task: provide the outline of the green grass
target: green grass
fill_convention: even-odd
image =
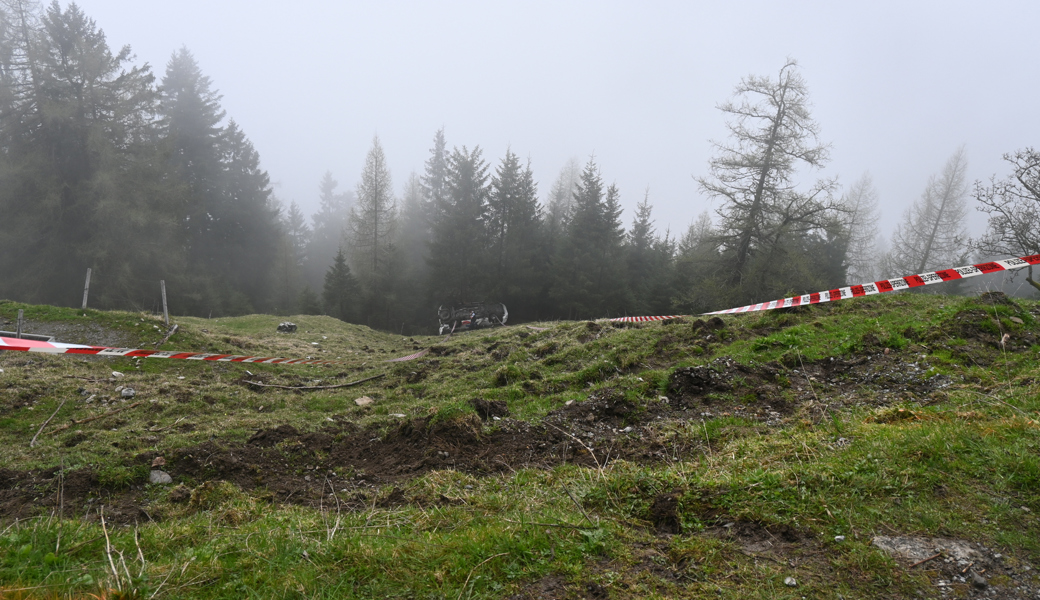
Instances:
[[[999,549],[1019,564],[1040,565],[1040,346],[1020,341],[1039,336],[1037,302],[990,306],[973,299],[902,293],[804,309],[728,317],[722,331],[692,327],[692,319],[672,324],[544,323],[546,332],[519,326],[442,338],[403,337],[319,317],[292,317],[300,332],[290,336],[274,331],[281,318],[258,315],[216,319],[175,318],[181,328],[164,349],[339,359],[345,364],[317,368],[0,353],[0,469],[39,474],[90,468],[102,489],[86,511],[42,508],[0,522],[0,596],[57,597],[116,589],[136,598],[503,598],[545,588],[548,596],[585,597],[603,589],[612,598],[854,598],[935,596],[931,576],[892,559],[869,544],[874,534],[961,538]],[[341,422],[385,438],[407,417],[430,428],[461,422],[490,437],[501,423],[476,424],[472,400],[505,401],[513,421],[558,423],[560,409],[616,390],[636,409],[629,419],[657,455],[641,460],[613,460],[605,467],[511,465],[499,473],[479,476],[445,467],[370,488],[329,486],[320,508],[280,503],[263,486],[247,491],[227,482],[180,477],[191,500],[172,500],[173,486],[147,485],[148,464],[135,459],[208,444],[242,444],[256,431],[287,424],[307,433]],[[20,307],[32,321],[94,323],[144,345],[160,339],[153,316],[0,303],[0,317],[11,319]],[[680,413],[664,413],[671,375],[679,368],[706,365],[731,378],[731,389],[711,391],[707,403]],[[162,518],[132,526],[100,522],[101,506],[129,490],[138,490],[144,509]],[[829,377],[808,377],[813,365],[857,363],[867,370],[887,357],[901,365],[871,383],[843,367]],[[727,534],[726,525],[766,537],[788,533],[784,554],[765,560],[743,538]],[[114,389],[132,386],[143,405],[50,435],[58,425],[126,406]],[[302,392],[248,386],[244,379],[279,385],[335,385],[380,374],[386,376],[354,387]],[[765,423],[737,411],[782,402],[790,407],[776,422]],[[944,376],[945,388],[924,392],[892,383],[910,372],[917,382]],[[677,532],[662,534],[654,506],[672,500]],[[421,361],[395,364],[384,360],[412,353],[416,347],[436,349]],[[32,449],[28,441],[63,401],[67,401]],[[371,475],[339,471],[335,482]],[[996,341],[1006,332],[1013,347],[1003,350]],[[376,400],[365,408],[353,402],[362,395]],[[783,585],[789,575],[799,580],[797,589]],[[765,369],[776,375],[757,388]]]

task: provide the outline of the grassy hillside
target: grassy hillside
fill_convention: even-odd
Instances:
[[[339,360],[335,366],[287,366],[0,353],[0,598],[847,598],[1040,597],[1040,305],[992,294],[977,299],[905,294],[750,315],[641,324],[597,322],[536,323],[441,337],[401,337],[321,317],[296,316],[297,334],[276,333],[279,317],[175,318],[180,327],[162,349]],[[29,332],[51,333],[61,341],[152,348],[167,332],[152,315],[86,311],[0,302],[0,330],[24,308]],[[431,352],[415,361],[387,363],[426,348]]]

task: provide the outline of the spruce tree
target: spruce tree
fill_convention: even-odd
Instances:
[[[347,322],[357,322],[358,316],[359,292],[359,285],[347,264],[344,252],[341,248],[334,258],[333,263],[325,274],[322,296],[325,314]],[[305,296],[301,296],[302,303],[310,300]],[[304,290],[305,295],[310,289],[309,287]],[[306,309],[310,307],[304,306],[300,308]]]
[[[539,251],[540,235],[540,211],[537,200],[537,191],[530,165],[522,167],[516,154],[508,150],[492,179],[486,220],[489,246],[487,277],[489,300],[506,303],[515,318],[526,318],[537,314],[537,305],[540,288],[542,264]]]
[[[483,299],[486,292],[484,271],[488,266],[485,221],[489,193],[488,168],[479,146],[470,151],[463,147],[454,149],[447,160],[446,192],[439,205],[435,207],[428,261],[430,268],[430,286],[437,303],[448,303]]]
[[[337,191],[339,183],[335,180],[331,171],[326,171],[319,183],[319,209],[312,217],[312,231],[307,249],[307,259],[305,265],[306,280],[312,285],[319,285],[327,269],[341,245],[345,244],[349,216],[355,200],[353,192],[349,190],[341,192]]]
[[[582,173],[580,182],[574,195],[574,209],[554,264],[554,288],[551,295],[557,303],[557,308],[568,318],[593,318],[615,316],[627,312],[629,301],[625,275],[622,243],[624,230],[620,222],[620,199],[616,186],[611,185],[605,192],[598,167],[591,158]]]

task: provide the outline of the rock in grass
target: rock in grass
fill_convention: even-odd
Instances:
[[[127,399],[135,397],[136,393],[133,388],[123,388],[120,392],[121,398]]]
[[[365,396],[355,399],[354,401],[357,406],[366,406],[371,404],[375,401],[372,398]]]
[[[160,485],[166,485],[172,483],[172,477],[164,471],[156,469],[152,469],[149,478],[150,483]]]
[[[791,577],[787,577],[784,581],[784,584],[789,587],[797,587],[797,582],[795,578]]]
[[[972,572],[971,577],[971,581],[972,585],[978,589],[984,589],[988,587],[988,581],[983,577],[977,573]]]

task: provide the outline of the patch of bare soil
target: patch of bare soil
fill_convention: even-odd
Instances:
[[[110,329],[96,323],[71,323],[59,321],[46,321],[24,320],[23,325],[23,332],[33,334],[51,336],[60,342],[65,343],[113,347],[125,347],[132,346],[132,338],[124,332]],[[15,323],[9,320],[0,319],[0,329],[13,330]]]
[[[677,369],[670,379],[667,397],[646,399],[609,386],[591,393],[586,400],[564,405],[536,424],[512,419],[504,402],[472,399],[477,415],[448,422],[422,418],[402,421],[389,429],[360,427],[342,420],[317,431],[304,432],[288,425],[258,431],[245,443],[225,443],[218,439],[167,453],[165,469],[176,479],[196,484],[224,479],[246,490],[260,490],[274,501],[318,505],[332,489],[368,495],[375,486],[407,480],[434,470],[454,469],[481,476],[527,467],[548,468],[564,463],[602,467],[619,458],[641,463],[687,459],[705,451],[704,441],[682,441],[660,434],[662,425],[727,415],[744,418],[751,428],[780,427],[804,405],[826,401],[838,404],[869,401],[878,404],[901,400],[903,395],[925,399],[951,382],[946,377],[929,375],[927,364],[907,353],[887,355],[880,351],[848,359],[820,361],[790,369],[778,363],[747,366],[722,357],[705,366]],[[143,492],[149,470],[138,467],[139,478],[119,488],[106,487],[89,471],[71,473],[0,471],[0,517],[17,517],[62,505],[68,511],[86,511],[99,503],[128,505],[121,518],[135,520],[159,516],[131,510]],[[141,467],[156,457],[152,452],[125,459],[126,466]],[[656,526],[663,531],[675,530],[677,524],[654,517]],[[880,393],[867,396],[848,393],[864,386]]]

